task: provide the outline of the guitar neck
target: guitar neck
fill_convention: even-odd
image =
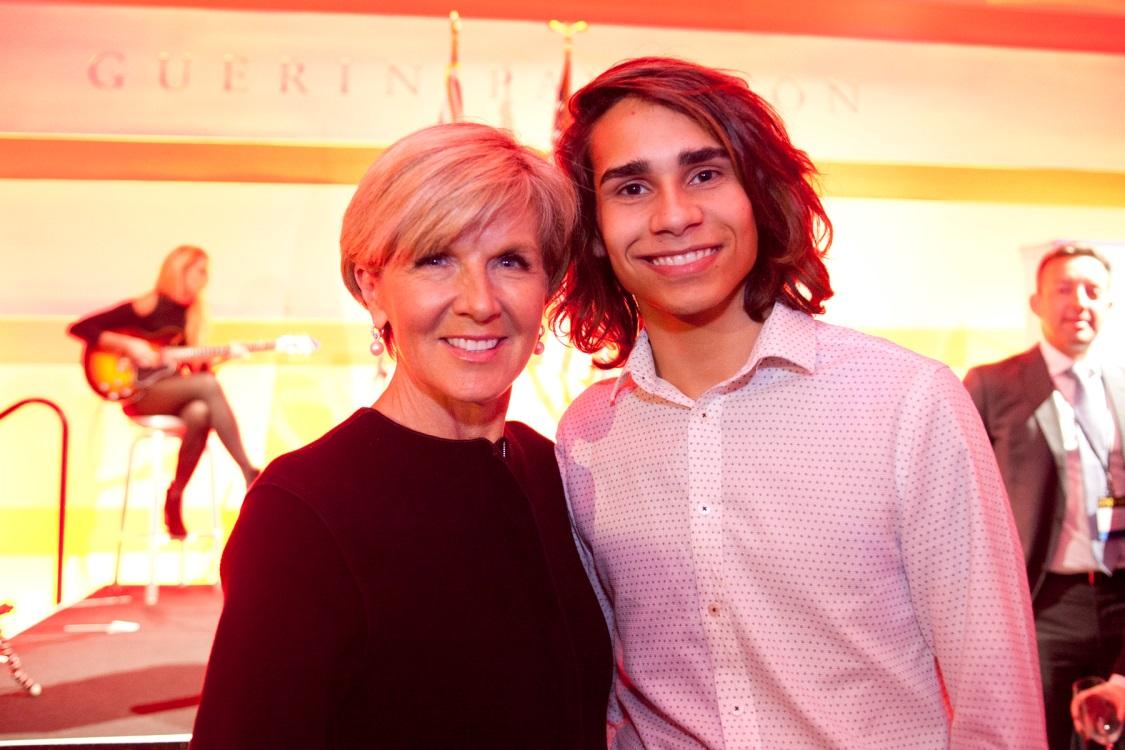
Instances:
[[[228,356],[233,348],[229,345],[222,346],[200,347],[166,347],[163,351],[163,355],[167,358],[174,361],[186,361]],[[241,345],[248,352],[266,351],[276,348],[276,341],[262,341],[245,343]]]

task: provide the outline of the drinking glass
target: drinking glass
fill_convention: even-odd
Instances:
[[[1112,746],[1122,734],[1123,725],[1117,714],[1114,704],[1106,698],[1096,694],[1086,696],[1079,705],[1079,716],[1082,729],[1081,733],[1085,739],[1094,741],[1108,748]],[[1099,677],[1084,677],[1075,681],[1072,686],[1072,694],[1076,696],[1084,691],[1104,683],[1106,681]]]

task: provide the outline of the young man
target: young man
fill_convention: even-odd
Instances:
[[[625,365],[620,378],[595,385],[575,401],[560,424],[557,449],[578,539],[614,638],[616,668],[609,718],[614,748],[856,748],[1043,748],[1043,723],[1030,609],[1017,540],[996,466],[970,400],[949,368],[877,339],[813,320],[832,290],[821,258],[831,227],[811,184],[813,164],[791,144],[777,115],[738,78],[682,61],[648,58],[618,64],[577,93],[570,103],[575,120],[559,144],[558,160],[580,189],[583,232],[558,316],[583,351],[613,350],[609,366]]]
[[[970,370],[964,382],[981,415],[998,459],[1023,547],[1036,624],[1049,742],[1052,750],[1071,748],[1072,721],[1069,709],[1072,681],[1085,676],[1108,676],[1123,643],[1125,625],[1125,549],[1117,535],[1125,531],[1125,508],[1101,515],[1106,528],[1099,528],[1097,508],[1101,497],[1125,496],[1125,458],[1121,446],[1125,425],[1125,369],[1103,359],[1096,343],[1110,307],[1110,269],[1108,261],[1092,248],[1065,244],[1052,248],[1040,261],[1030,307],[1040,320],[1042,341],[1031,349],[1007,359]]]

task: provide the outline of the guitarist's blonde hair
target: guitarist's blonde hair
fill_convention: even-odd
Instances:
[[[208,255],[201,247],[190,245],[179,245],[166,256],[161,265],[155,287],[155,292],[178,300],[184,296],[184,281],[187,268],[199,260],[208,261]],[[200,341],[203,323],[203,296],[200,292],[188,306],[186,314],[184,344],[191,346],[197,345]]]

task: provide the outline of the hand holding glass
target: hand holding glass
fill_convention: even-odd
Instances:
[[[1097,742],[1108,748],[1122,735],[1123,724],[1119,718],[1115,704],[1096,690],[1087,694],[1078,701],[1077,715],[1082,736],[1086,739]],[[1073,682],[1072,693],[1077,699],[1079,694],[1104,684],[1105,680],[1099,677],[1085,677]]]

